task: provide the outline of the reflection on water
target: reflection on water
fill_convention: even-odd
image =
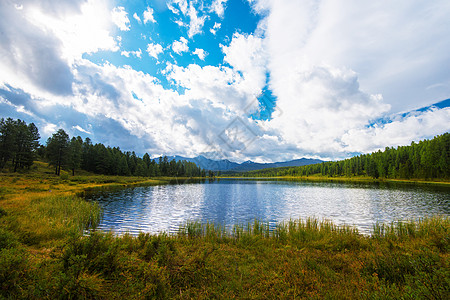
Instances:
[[[135,234],[142,232],[156,233],[161,232],[175,233],[181,225],[190,220],[220,224],[229,227],[235,224],[246,224],[257,218],[274,226],[278,222],[294,219],[312,217],[331,219],[336,224],[354,225],[362,232],[369,232],[377,221],[387,223],[392,221],[416,219],[427,216],[440,215],[450,216],[450,188],[422,187],[411,185],[335,183],[253,180],[221,180],[212,182],[206,181],[195,183],[174,184],[132,188],[88,195],[88,199],[98,201],[103,208],[104,214],[100,229],[121,233],[128,232]]]

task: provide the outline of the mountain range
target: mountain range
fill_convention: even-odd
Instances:
[[[318,159],[314,159],[302,158],[283,162],[267,163],[258,163],[251,161],[246,161],[242,163],[237,163],[226,159],[220,160],[215,160],[207,158],[201,155],[193,158],[189,158],[180,156],[174,156],[168,157],[169,161],[175,159],[173,160],[178,161],[183,160],[196,163],[200,167],[204,169],[215,171],[228,172],[241,172],[264,169],[267,168],[288,167],[301,166],[313,164],[322,163],[323,161]]]

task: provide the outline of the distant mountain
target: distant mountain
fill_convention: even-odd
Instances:
[[[215,160],[209,159],[203,156],[198,156],[193,158],[189,158],[180,156],[172,156],[167,159],[176,161],[183,160],[196,163],[199,166],[204,169],[215,171],[224,171],[241,172],[257,170],[268,168],[286,167],[290,167],[307,165],[321,163],[324,161],[317,159],[312,159],[304,158],[282,162],[268,163],[256,163],[251,161],[247,161],[240,164],[235,162],[230,161],[226,159],[222,160]]]

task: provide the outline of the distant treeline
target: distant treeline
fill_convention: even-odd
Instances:
[[[370,154],[360,155],[349,159],[333,162],[326,162],[319,164],[310,165],[298,167],[290,167],[267,169],[247,172],[240,175],[248,177],[300,176],[306,176],[319,174],[323,176],[328,176],[332,177],[343,176],[349,177],[354,176],[367,176],[375,178],[408,179],[450,179],[450,134],[446,133],[435,137],[431,140],[423,140],[418,143],[412,142],[410,146],[400,146],[396,148],[392,148],[386,147],[384,151],[378,151]]]
[[[169,160],[166,156],[152,160],[147,152],[142,158],[129,151],[123,152],[117,147],[106,146],[100,143],[94,145],[88,137],[84,140],[79,136],[70,138],[64,130],[60,129],[47,140],[46,145],[39,145],[39,135],[37,127],[32,123],[28,125],[22,120],[2,119],[0,121],[0,171],[11,160],[15,173],[18,168],[29,168],[37,157],[45,160],[55,167],[55,174],[60,175],[61,169],[71,170],[74,176],[76,170],[84,170],[98,174],[132,176],[142,176],[146,177],[157,176],[204,177],[214,175],[209,171],[203,170],[193,162]]]

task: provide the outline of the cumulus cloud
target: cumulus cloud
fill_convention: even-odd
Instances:
[[[90,136],[96,141],[141,153],[194,156],[203,153],[215,153],[233,160],[281,161],[305,156],[331,159],[347,157],[350,153],[371,151],[434,136],[449,130],[450,108],[433,108],[399,115],[394,113],[415,104],[392,100],[392,93],[381,85],[394,81],[399,88],[404,85],[423,98],[422,84],[429,93],[439,89],[445,96],[430,101],[448,98],[448,83],[450,79],[442,66],[448,65],[448,21],[446,17],[450,5],[444,1],[431,4],[402,2],[395,4],[385,2],[366,4],[353,1],[349,7],[332,2],[269,0],[251,2],[264,18],[254,34],[235,33],[221,48],[224,55],[223,63],[217,66],[192,64],[185,66],[170,64],[161,72],[177,91],[165,88],[157,78],[126,66],[118,67],[110,63],[94,64],[82,55],[102,50],[118,51],[117,41],[110,34],[111,27],[131,28],[125,9],[108,7],[105,1],[39,1],[23,0],[20,8],[8,1],[0,2],[0,81],[0,108],[3,114],[35,120],[43,136],[52,134],[59,128],[64,128],[72,135]],[[202,31],[206,17],[200,1],[173,0],[167,6],[181,18],[193,25],[188,34],[190,38]],[[254,120],[249,116],[259,107],[256,98],[264,87],[270,89],[276,98],[277,115],[269,120]],[[146,52],[156,60],[165,49],[159,43],[149,43]],[[171,44],[173,52],[180,53],[189,50],[187,38],[181,39]],[[134,51],[121,51],[120,55],[142,57],[141,49]],[[196,48],[192,53],[204,60],[207,54],[204,49]],[[211,30],[218,30],[221,23],[215,23]],[[114,9],[120,18],[112,20]],[[379,120],[390,115],[389,122]],[[214,1],[222,6],[226,1]]]
[[[224,61],[231,65],[234,70],[242,72],[247,86],[256,95],[260,93],[264,86],[266,81],[266,74],[267,56],[265,50],[263,39],[252,35],[246,35],[235,33],[229,46],[221,46],[223,53],[225,54]]]
[[[295,146],[297,153],[310,154],[315,153],[323,157],[342,158],[352,152],[377,150],[377,146],[369,141],[371,134],[382,136],[392,125],[375,128],[368,126],[372,121],[394,109],[407,109],[411,104],[398,97],[394,100],[388,87],[393,79],[397,87],[419,73],[421,68],[429,70],[425,65],[429,63],[430,58],[425,49],[434,53],[440,48],[430,44],[424,45],[419,39],[427,38],[422,29],[437,26],[441,35],[444,31],[437,21],[446,23],[437,7],[429,6],[427,12],[432,20],[419,17],[424,12],[411,4],[402,2],[386,12],[387,3],[379,3],[366,6],[356,1],[344,6],[331,1],[325,1],[320,4],[314,1],[275,1],[254,1],[254,9],[267,16],[261,24],[264,31],[264,48],[268,57],[267,69],[270,75],[269,86],[277,98],[276,105],[283,113],[269,122],[263,122],[267,130],[277,132],[284,143]],[[227,55],[225,60],[237,68],[245,66],[237,55]],[[441,52],[439,58],[449,62],[448,53]],[[410,94],[410,90],[417,87],[411,87],[403,91],[404,95]],[[397,121],[401,124],[412,121],[412,118]],[[417,129],[425,125],[416,121]],[[443,132],[434,127],[436,134]],[[380,83],[384,83],[386,87],[381,87]],[[405,47],[405,42],[412,47]]]
[[[72,92],[72,84],[73,76],[70,65],[84,53],[91,53],[103,49],[117,51],[117,44],[106,29],[110,23],[110,10],[100,2],[86,2],[82,1],[60,2],[51,5],[46,1],[23,1],[23,9],[17,10],[13,3],[2,1],[0,5],[0,29],[2,33],[0,37],[0,53],[3,58],[0,62],[0,83],[7,83],[15,87],[19,87],[32,93],[47,97],[51,94],[68,95]]]
[[[450,56],[447,50],[450,45],[450,41],[447,37],[450,33],[450,20],[446,17],[450,8],[448,1],[435,1],[431,4],[418,1],[401,1],[394,5],[385,0],[373,2],[367,5],[357,1],[350,1],[345,4],[329,1],[318,2],[312,1],[271,1],[256,1],[255,8],[268,14],[267,21],[267,38],[274,66],[285,57],[287,61],[289,56],[294,60],[304,59],[307,64],[319,64],[324,63],[338,67],[346,67],[357,72],[362,89],[370,93],[380,93],[392,107],[393,111],[408,110],[418,107],[424,103],[429,104],[436,100],[448,97],[450,88],[435,90],[428,90],[425,88],[442,79],[442,69],[438,66],[448,64]]]
[[[158,55],[163,52],[163,47],[159,44],[157,44],[151,43],[147,45],[147,50],[148,54],[156,59],[158,59]]]
[[[128,13],[126,12],[124,7],[118,6],[120,7],[115,7],[111,12],[112,20],[121,31],[129,31],[131,27],[130,22],[128,18]]]
[[[198,59],[204,60],[207,54],[208,54],[205,50],[198,48],[197,47],[193,53],[194,54],[198,56],[200,58]]]
[[[143,20],[144,24],[147,24],[149,22],[155,23],[157,21],[154,19],[153,12],[154,12],[152,8],[151,7],[147,7],[143,14]]]
[[[186,52],[189,50],[187,38],[186,40],[184,37],[180,37],[180,40],[178,41],[174,41],[172,44],[172,50],[178,54],[181,54],[182,52]]]

